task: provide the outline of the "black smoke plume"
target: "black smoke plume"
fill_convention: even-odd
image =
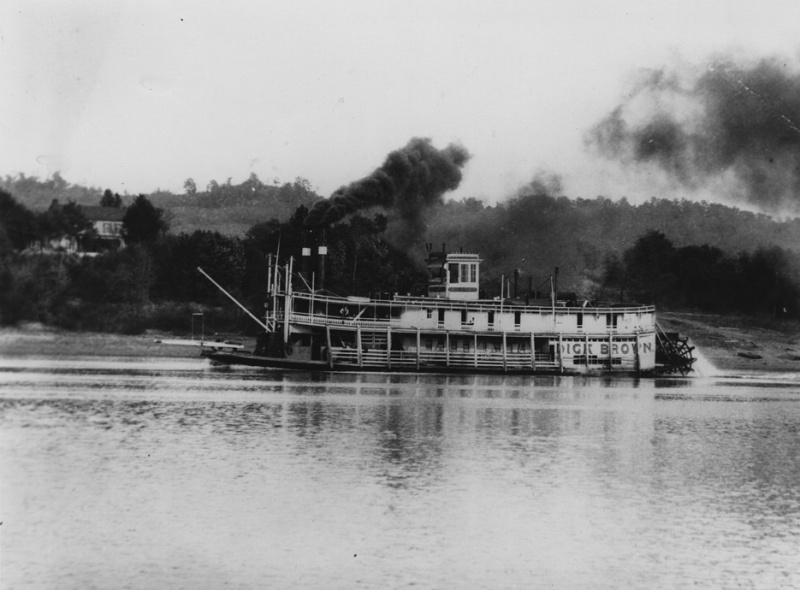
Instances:
[[[416,225],[422,210],[441,201],[443,194],[458,187],[462,178],[462,168],[471,156],[466,149],[459,145],[452,144],[438,151],[427,138],[414,138],[403,148],[391,152],[383,164],[368,176],[336,190],[329,199],[317,203],[311,210],[306,218],[305,225],[311,228],[326,227],[357,211],[376,206],[396,210],[406,222]]]
[[[744,200],[766,211],[792,210],[800,213],[800,72],[782,61],[766,59],[747,65],[738,65],[729,60],[717,59],[699,74],[689,75],[683,72],[662,70],[646,72],[628,95],[625,101],[594,127],[587,136],[587,143],[606,156],[627,163],[652,163],[667,172],[670,177],[686,188],[696,189],[713,184],[725,192],[722,197]]]

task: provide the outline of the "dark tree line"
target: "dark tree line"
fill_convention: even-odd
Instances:
[[[672,308],[691,309],[722,313],[767,314],[777,317],[797,317],[800,310],[800,256],[795,252],[775,246],[727,256],[721,249],[709,245],[677,247],[661,232],[652,230],[639,238],[622,256],[610,255],[605,258],[601,294],[609,298],[652,303]]]
[[[300,255],[304,246],[315,250],[324,242],[328,247],[325,288],[332,292],[366,294],[381,292],[409,292],[425,280],[425,272],[383,237],[388,220],[380,214],[371,218],[356,216],[323,232],[309,232],[303,225],[309,209],[301,205],[286,223],[274,219],[253,225],[244,238],[198,230],[192,233],[168,234],[162,211],[141,195],[126,210],[122,228],[127,247],[98,256],[48,255],[25,252],[30,237],[38,235],[46,217],[56,215],[50,210],[38,217],[6,195],[0,192],[0,242],[5,237],[6,248],[0,254],[0,324],[12,324],[21,321],[36,321],[77,329],[139,331],[149,326],[165,328],[185,327],[191,310],[226,309],[221,315],[233,322],[239,313],[197,269],[201,268],[234,296],[257,312],[266,301],[267,259],[280,253],[281,265],[294,256],[296,272],[306,270],[309,282],[318,279],[318,257],[304,261]],[[65,219],[71,220],[81,209],[71,204]]]
[[[482,254],[484,274],[494,276],[520,268],[527,274],[534,277],[550,274],[554,266],[560,266],[562,283],[567,290],[586,293],[599,286],[605,257],[609,252],[619,257],[650,229],[660,231],[678,247],[705,244],[726,253],[753,252],[777,246],[790,251],[800,245],[800,218],[782,220],[713,203],[654,199],[635,205],[625,200],[613,201],[600,197],[596,199],[574,199],[539,193],[519,196],[490,207],[475,199],[451,201],[429,215],[426,239],[435,243],[445,242],[451,250],[460,248]]]
[[[142,194],[127,207],[123,224],[127,248],[95,257],[33,255],[24,251],[31,242],[44,236],[88,231],[79,207],[71,202],[34,213],[0,190],[0,324],[37,321],[78,329],[139,331],[148,327],[186,328],[190,311],[216,309],[218,316],[237,323],[242,316],[196,268],[200,267],[257,314],[266,300],[267,257],[279,255],[282,264],[293,255],[297,272],[315,273],[315,287],[320,288],[319,259],[314,255],[304,260],[301,251],[327,245],[324,288],[334,293],[365,295],[418,292],[427,279],[419,253],[402,250],[394,244],[423,242],[427,236],[397,237],[404,228],[383,214],[355,215],[324,229],[309,230],[305,223],[309,209],[301,204],[284,222],[277,218],[252,224],[242,237],[206,230],[170,234],[164,211]],[[562,267],[561,288],[604,300],[652,302],[662,307],[796,317],[800,298],[800,259],[794,251],[772,245],[731,250],[717,245],[725,240],[735,244],[768,242],[770,236],[786,240],[798,231],[798,221],[779,223],[753,214],[735,213],[711,205],[655,202],[637,207],[603,200],[580,201],[542,196],[519,198],[491,208],[474,199],[446,204],[433,212],[427,231],[454,250],[461,246],[482,253],[484,279],[521,265],[545,275],[556,263]],[[692,232],[717,236],[707,218],[717,216],[717,224],[735,234],[707,243],[676,245],[691,240]],[[633,235],[626,225],[639,229],[643,219],[658,219],[657,229]],[[679,227],[668,212],[685,216],[678,239],[663,229]],[[109,190],[102,196],[108,206],[123,205]],[[582,284],[568,283],[570,273],[584,278]]]

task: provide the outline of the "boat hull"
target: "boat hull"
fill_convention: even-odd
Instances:
[[[599,376],[609,375],[622,376],[647,376],[656,372],[648,371],[611,371],[601,369],[586,371],[546,368],[533,369],[480,367],[467,369],[437,365],[422,365],[418,368],[405,366],[362,366],[346,363],[336,363],[332,365],[325,361],[321,361],[274,357],[232,352],[214,352],[203,355],[216,364],[230,366],[245,366],[272,369],[340,373],[415,373],[438,374],[485,374],[508,375],[566,375]]]

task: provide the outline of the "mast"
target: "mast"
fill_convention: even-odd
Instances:
[[[284,345],[288,345],[289,341],[289,332],[290,324],[289,317],[291,309],[291,284],[293,261],[293,257],[290,257],[285,272],[286,277],[285,282],[284,311],[284,318],[283,335]]]

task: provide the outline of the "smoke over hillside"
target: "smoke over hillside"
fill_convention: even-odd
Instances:
[[[689,75],[679,70],[659,70],[645,73],[624,101],[589,132],[585,141],[603,155],[630,164],[652,164],[663,170],[675,181],[688,189],[711,187],[723,198],[748,202],[766,211],[800,211],[800,73],[795,67],[774,59],[765,59],[750,65],[738,65],[726,60],[716,60],[698,75]]]
[[[309,227],[328,226],[357,211],[376,206],[396,210],[406,222],[416,225],[423,210],[431,205],[440,203],[444,193],[458,187],[462,178],[462,168],[471,156],[463,146],[452,144],[441,150],[434,149],[429,138],[414,138],[403,148],[391,152],[383,164],[368,176],[335,191],[329,199],[319,202],[311,209],[305,223]]]

